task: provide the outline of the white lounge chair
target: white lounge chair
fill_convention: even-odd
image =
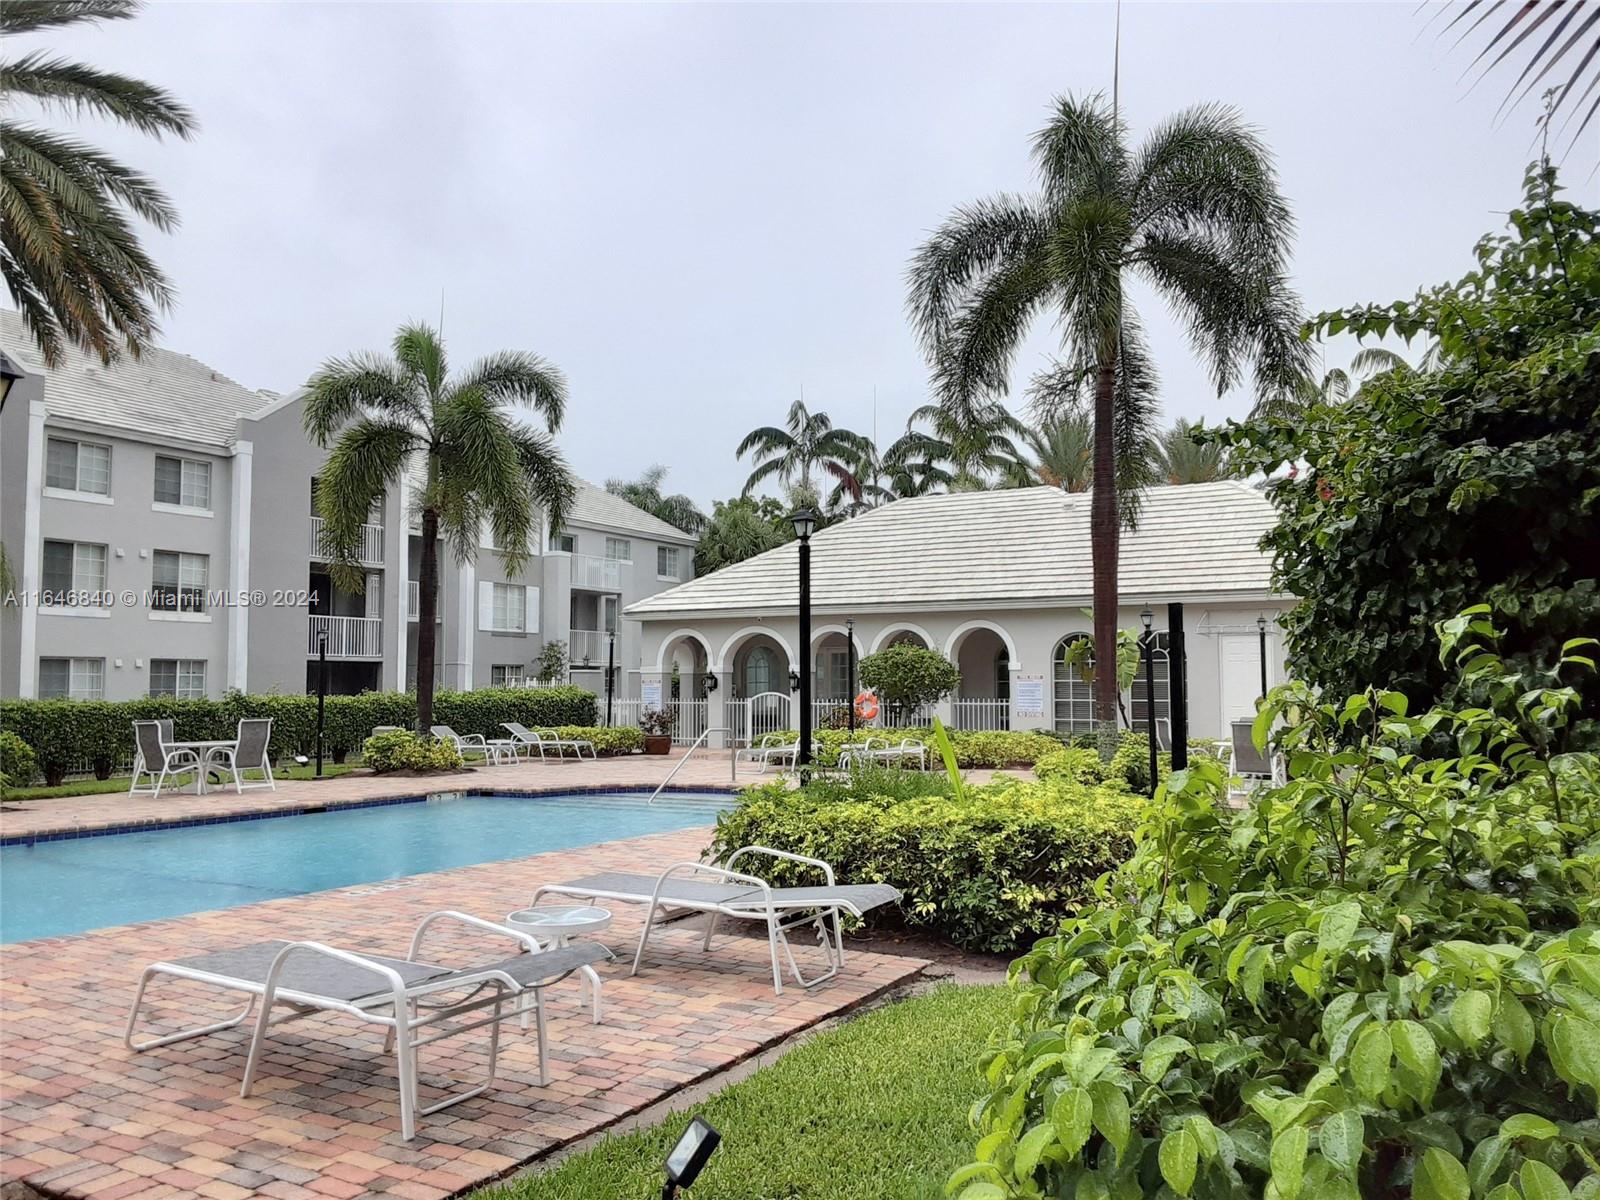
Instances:
[[[237,727],[236,741],[232,747],[217,747],[210,756],[220,767],[231,772],[234,778],[237,794],[248,788],[276,790],[268,750],[273,719],[241,719]],[[241,772],[258,770],[264,773],[264,781],[244,783]]]
[[[760,736],[754,744],[735,750],[735,770],[739,761],[745,761],[761,764],[763,771],[767,768],[773,755],[787,751],[791,757],[798,740],[788,741],[789,735],[782,732],[771,732]]]
[[[897,745],[886,738],[869,737],[865,742],[850,744],[841,749],[839,764],[841,768],[872,763],[887,765],[900,765],[909,760],[915,761],[919,770],[927,770],[928,750],[926,744],[911,738],[903,738]]]
[[[533,936],[454,911],[433,912],[418,925],[405,960],[352,952],[310,941],[270,941],[151,964],[141,977],[125,1033],[125,1045],[137,1053],[236,1027],[249,1019],[257,1001],[261,1002],[239,1095],[249,1096],[269,1026],[312,1013],[341,1013],[386,1029],[385,1054],[392,1048],[396,1057],[403,1138],[415,1137],[417,1116],[431,1114],[485,1092],[493,1082],[497,1066],[500,1021],[534,1011],[536,1019],[541,1085],[548,1083],[548,1056],[541,990],[588,964],[611,957],[609,951],[591,940],[545,951]],[[159,975],[247,995],[245,1010],[230,1019],[136,1042],[134,1033],[148,986]],[[487,1073],[481,1084],[424,1107],[418,1098],[418,1048],[486,1025],[490,1028]],[[457,921],[484,932],[509,938],[525,952],[485,965],[458,969],[417,960],[421,943],[428,927],[441,920]],[[492,1012],[464,1023],[458,1019],[487,1009]],[[294,1011],[274,1018],[274,1006],[284,1006]],[[441,1024],[443,1030],[418,1037],[419,1031]]]
[[[556,751],[558,758],[564,757],[567,748],[572,748],[579,759],[583,758],[583,749],[588,748],[591,757],[599,758],[593,741],[573,738],[563,738],[557,730],[548,728],[532,730],[520,723],[507,721],[500,725],[511,734],[510,742],[519,749],[525,749],[529,758],[536,747],[540,751],[541,760],[546,759],[545,750],[552,748]]]
[[[663,909],[688,910],[711,914],[702,947],[709,951],[717,920],[722,916],[764,922],[767,926],[774,990],[781,996],[783,989],[780,948],[796,981],[807,990],[837,976],[843,961],[841,912],[859,917],[877,907],[899,901],[902,893],[887,884],[838,885],[831,865],[817,859],[759,846],[749,846],[739,849],[721,865],[693,862],[676,863],[657,875],[616,873],[599,873],[566,883],[542,885],[535,893],[530,908],[546,894],[649,905],[630,974],[637,974],[648,939]],[[741,858],[760,854],[817,868],[826,882],[819,887],[773,887],[758,876],[734,870]],[[788,941],[788,930],[812,925],[827,958],[828,970],[809,981],[801,972]]]
[[[128,794],[158,796],[169,777],[178,778],[188,775],[198,776],[205,767],[198,754],[188,748],[170,745],[171,722],[135,721],[133,725],[138,755]],[[148,777],[147,785],[140,787],[141,777]]]
[[[481,757],[486,765],[499,765],[515,762],[517,757],[516,745],[509,739],[498,739],[488,740],[481,734],[459,735],[448,725],[431,725],[430,732],[436,738],[453,742],[464,760],[473,755]]]

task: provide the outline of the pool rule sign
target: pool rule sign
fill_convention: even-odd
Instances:
[[[642,710],[662,709],[662,683],[658,680],[651,681],[647,680],[642,683],[641,690]]]
[[[1015,717],[1019,719],[1042,719],[1045,715],[1045,682],[1043,674],[1021,674],[1016,676],[1013,682],[1013,705]]]

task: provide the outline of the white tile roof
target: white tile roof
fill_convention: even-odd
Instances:
[[[169,437],[222,447],[235,440],[238,418],[266,405],[271,398],[247,388],[191,357],[165,349],[150,349],[137,359],[124,357],[109,366],[69,345],[60,368],[48,370],[19,313],[0,309],[0,345],[30,373],[45,375],[44,396],[51,416],[85,421],[148,436]]]
[[[572,526],[617,530],[647,536],[659,540],[694,545],[696,538],[619,497],[579,479],[576,501],[568,522]]]
[[[820,531],[811,541],[813,607],[833,611],[902,606],[966,608],[986,604],[1028,602],[1087,605],[1092,594],[1088,494],[1042,487],[935,495],[900,500]],[[1257,489],[1233,481],[1199,485],[1155,487],[1146,493],[1138,529],[1121,535],[1119,592],[1127,602],[1270,593],[1270,561],[1257,544],[1276,519],[1270,503]],[[626,609],[628,615],[713,615],[725,611],[792,610],[795,604],[798,546],[794,542],[639,601]]]

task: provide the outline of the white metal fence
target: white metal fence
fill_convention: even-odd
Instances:
[[[1010,699],[980,698],[957,698],[953,704],[953,722],[955,728],[973,731],[1000,731],[1009,729]]]
[[[673,715],[672,737],[675,744],[690,744],[705,732],[709,724],[709,705],[705,699],[693,700],[666,700],[663,707]],[[610,726],[618,728],[639,726],[644,709],[643,700],[636,698],[612,698]],[[597,702],[599,719],[605,720],[606,702],[602,693]]]
[[[308,655],[317,656],[319,635],[327,633],[327,654],[329,658],[359,658],[380,657],[382,653],[382,620],[378,618],[312,615],[308,619]]]
[[[727,705],[727,724],[733,731],[734,741],[744,744],[752,744],[766,734],[784,731],[794,728],[793,717],[794,701],[787,693],[767,692],[749,698],[729,701]]]

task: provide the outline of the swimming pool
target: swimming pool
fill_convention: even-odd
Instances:
[[[732,797],[715,793],[668,794],[651,806],[643,794],[589,793],[556,795],[470,794],[419,798],[415,801],[0,846],[0,943],[60,935],[412,875],[709,824]]]

